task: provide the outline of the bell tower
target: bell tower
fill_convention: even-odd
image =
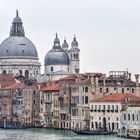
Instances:
[[[75,69],[78,69],[76,68],[80,69],[80,65],[79,67],[80,63],[80,58],[79,53],[80,55],[80,49],[78,47],[78,43],[76,39],[75,34],[73,40],[71,44],[71,48],[69,52],[70,61],[70,65],[71,71],[74,75],[75,73]]]

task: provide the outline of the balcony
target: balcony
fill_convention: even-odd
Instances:
[[[50,100],[47,99],[43,101],[45,102],[43,103],[51,104],[52,102],[52,100],[48,99]]]
[[[77,105],[77,103],[71,103],[71,107],[76,107]]]
[[[53,116],[53,112],[44,112],[44,115],[47,116]]]
[[[58,113],[63,114],[68,114],[68,109],[66,107],[62,107],[61,109],[60,107],[60,112]]]

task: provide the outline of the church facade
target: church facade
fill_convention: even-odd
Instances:
[[[64,41],[61,47],[59,39],[56,33],[56,36],[54,40],[54,44],[52,49],[46,54],[44,62],[45,71],[43,72],[47,75],[48,75],[50,80],[57,80],[64,77],[69,75],[71,74],[75,74],[75,69],[79,69],[79,64],[80,60],[79,59],[79,55],[80,49],[78,47],[78,41],[77,43],[75,35],[71,44],[71,48],[69,50],[69,46],[66,40],[66,38]]]
[[[71,74],[75,74],[75,70],[79,70],[80,66],[80,55],[79,57],[80,49],[78,48],[78,44],[75,35],[71,44],[71,48],[69,50],[69,46],[65,38],[64,42],[61,46],[57,33],[54,40],[52,49],[48,52],[47,53],[44,59],[44,75],[40,74],[40,71],[41,65],[39,61],[37,49],[36,48],[32,41],[28,39],[25,35],[23,24],[21,19],[18,14],[18,11],[16,11],[16,16],[13,20],[11,29],[10,30],[10,36],[3,41],[0,45],[0,74],[12,74],[15,76],[22,76],[26,78],[40,79],[44,78],[43,81],[52,80],[58,80],[62,78]]]

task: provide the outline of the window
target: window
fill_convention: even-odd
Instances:
[[[21,77],[22,75],[22,70],[19,71],[20,75]]]
[[[134,89],[132,87],[132,93],[134,93]]]
[[[124,121],[126,120],[126,115],[125,113],[123,117]]]
[[[128,114],[128,119],[130,122],[130,114]]]
[[[133,113],[132,117],[132,121],[135,121],[135,117]]]
[[[85,91],[87,94],[88,90],[88,87],[85,87]]]
[[[85,104],[88,104],[88,96],[85,96]]]
[[[43,104],[43,100],[41,98],[41,104]]]
[[[29,78],[29,71],[27,70],[25,70],[25,78]]]
[[[108,87],[107,89],[106,87],[106,93],[110,92],[109,91]]]
[[[33,92],[34,97],[36,93],[34,89]]]
[[[108,105],[108,110],[110,110],[110,105]]]
[[[35,104],[35,100],[33,100],[34,105]]]
[[[118,111],[118,105],[116,105],[116,111]]]
[[[102,93],[102,88],[100,88],[100,93]]]
[[[76,55],[76,59],[80,58],[79,57],[77,53]]]
[[[112,110],[114,110],[114,105],[112,105]]]
[[[91,124],[91,128],[95,127],[94,126],[92,121]]]
[[[6,74],[6,70],[2,70],[4,71],[1,73]]]
[[[51,72],[54,70],[52,66],[51,68]]]
[[[122,88],[122,93],[124,93],[124,88]]]

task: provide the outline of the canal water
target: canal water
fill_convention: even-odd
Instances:
[[[17,129],[19,130],[15,129],[11,130],[9,129],[3,130],[5,129],[0,129],[0,140],[127,140],[127,139],[114,136],[88,136],[78,135],[73,132],[64,130],[45,129],[41,128],[35,128],[33,129]]]

